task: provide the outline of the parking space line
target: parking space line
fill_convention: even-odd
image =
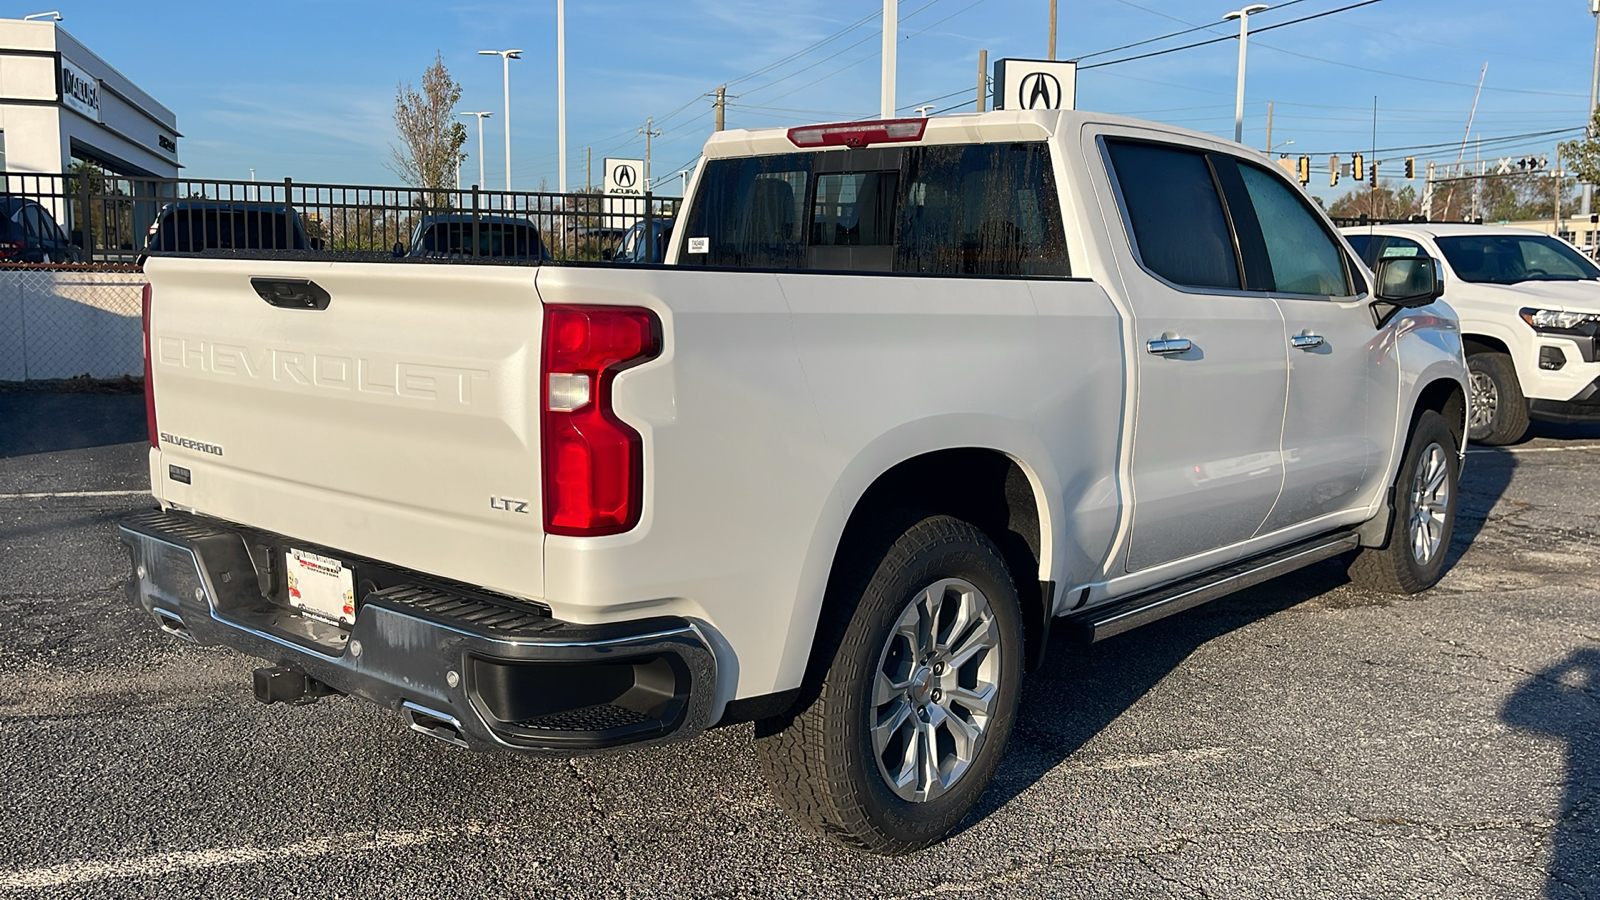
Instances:
[[[258,864],[286,858],[312,858],[334,854],[381,850],[426,844],[445,839],[482,835],[491,830],[474,822],[461,828],[406,831],[361,831],[311,838],[291,844],[272,847],[246,846],[160,853],[140,857],[74,861],[35,869],[0,872],[0,889],[40,889],[121,879],[150,878],[232,866]]]
[[[1487,453],[1491,454],[1508,453],[1537,453],[1587,451],[1600,450],[1600,444],[1577,445],[1548,447],[1494,448],[1471,448],[1467,449],[1467,454],[1476,454]]]
[[[0,500],[12,500],[95,497],[151,496],[149,489],[139,490],[72,491],[57,492],[15,493],[0,494]]]

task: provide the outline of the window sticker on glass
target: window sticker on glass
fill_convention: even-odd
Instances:
[[[688,239],[688,252],[692,254],[704,254],[709,252],[709,237],[692,237]]]

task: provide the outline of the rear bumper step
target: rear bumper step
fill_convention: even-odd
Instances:
[[[567,755],[617,746],[662,743],[696,734],[709,724],[716,683],[716,661],[700,625],[678,617],[661,617],[603,626],[581,626],[554,620],[543,607],[440,582],[327,549],[354,569],[361,595],[353,625],[343,627],[311,618],[288,605],[278,571],[288,539],[198,516],[153,510],[128,517],[118,524],[131,558],[130,598],[151,614],[163,631],[198,644],[228,646],[277,666],[257,673],[256,694],[263,700],[297,701],[330,692],[352,694],[396,710],[411,729],[462,747]]]
[[[1265,555],[1256,557],[1142,594],[1136,595],[1069,617],[1089,642],[1096,642],[1272,579],[1278,576],[1355,549],[1359,546],[1359,536],[1352,532],[1342,532],[1301,542]]]

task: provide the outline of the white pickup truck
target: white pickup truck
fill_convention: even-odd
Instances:
[[[266,702],[350,693],[397,710],[411,729],[461,747],[566,754],[684,739],[716,724],[756,720],[756,748],[778,800],[806,826],[875,853],[907,852],[939,839],[968,812],[995,771],[1013,725],[1021,681],[1056,627],[1095,641],[1319,560],[1346,556],[1357,582],[1395,592],[1423,591],[1439,579],[1450,541],[1467,408],[1462,343],[1429,258],[1386,260],[1374,278],[1294,184],[1248,148],[1151,123],[1080,112],[1006,112],[717,134],[707,146],[664,265],[383,263],[184,254],[151,257],[146,315],[152,488],[160,506],[120,524],[134,567],[129,594],[171,635],[262,657],[255,693]]]

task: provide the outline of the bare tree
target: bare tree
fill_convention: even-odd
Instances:
[[[400,146],[391,145],[391,159],[387,166],[408,184],[427,191],[427,205],[436,208],[448,205],[448,195],[440,192],[454,188],[458,169],[465,157],[462,149],[467,139],[466,129],[459,121],[455,112],[462,90],[449,73],[440,54],[423,74],[420,94],[410,83],[401,83],[397,88],[394,116]]]

